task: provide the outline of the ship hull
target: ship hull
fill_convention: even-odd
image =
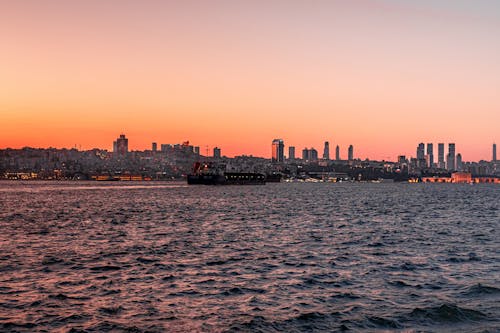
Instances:
[[[187,183],[190,185],[261,185],[265,184],[266,180],[265,175],[258,173],[226,173],[223,175],[199,174],[200,175],[187,175]]]

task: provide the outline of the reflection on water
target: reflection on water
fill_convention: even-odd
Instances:
[[[82,330],[98,332],[105,331],[249,331],[378,331],[414,329],[418,331],[496,331],[500,329],[500,306],[499,187],[494,185],[413,184],[270,184],[263,186],[186,186],[180,183],[103,184],[76,182],[0,182],[0,331]]]

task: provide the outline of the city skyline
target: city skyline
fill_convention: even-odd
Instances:
[[[96,149],[103,149],[121,155],[134,151],[148,151],[159,152],[175,146],[188,146],[193,148],[193,152],[195,152],[201,156],[214,157],[227,157],[232,158],[238,156],[251,156],[271,159],[274,162],[282,162],[289,159],[302,159],[309,160],[311,150],[314,151],[315,160],[352,160],[356,159],[361,160],[378,160],[367,157],[354,155],[354,145],[351,144],[344,148],[346,158],[342,159],[341,147],[337,144],[335,150],[335,156],[330,156],[329,149],[329,141],[323,141],[323,151],[322,155],[318,155],[318,150],[313,146],[302,145],[302,158],[295,155],[296,145],[288,145],[284,139],[273,139],[271,143],[271,150],[269,156],[261,156],[244,153],[231,156],[224,153],[220,145],[202,147],[195,145],[189,145],[190,141],[182,141],[182,143],[160,143],[160,149],[158,149],[158,142],[150,141],[149,148],[141,149],[130,149],[129,144],[129,138],[122,132],[112,143],[112,149],[100,147],[95,147],[88,149],[83,149],[76,145],[72,147],[57,147],[53,146],[43,147],[28,146],[20,147],[8,147],[0,149],[18,149],[25,148],[46,149],[50,148],[63,149],[76,149],[82,151]],[[445,155],[445,144],[441,142],[437,143],[438,149],[438,158],[436,162],[434,159],[434,143],[428,142],[425,144],[420,142],[416,148],[416,153],[405,154],[401,153],[393,158],[379,159],[381,161],[398,161],[402,155],[409,158],[415,158],[418,162],[423,161],[425,165],[432,166],[434,165],[439,168],[448,168],[451,158],[452,164],[454,170],[456,159],[459,155],[462,160],[462,153],[455,150],[456,142],[447,142],[448,148]],[[496,156],[496,143],[493,143],[489,151],[491,158],[486,158],[475,160],[465,158],[464,161],[497,161]],[[284,153],[288,148],[288,154]]]
[[[413,154],[415,142],[456,142],[464,160],[490,159],[492,142],[498,142],[500,99],[496,90],[500,83],[500,43],[500,3],[489,1],[399,1],[389,0],[254,2],[219,1],[213,4],[197,1],[173,2],[74,1],[53,1],[0,2],[0,9],[4,17],[0,23],[0,36],[3,42],[0,58],[0,113],[3,125],[0,134],[0,148],[20,148],[25,146],[91,149],[97,147],[112,149],[109,139],[122,131],[135,140],[130,143],[131,150],[149,149],[152,142],[180,142],[188,140],[200,147],[221,147],[226,156],[246,154],[271,158],[268,141],[278,136],[295,147],[298,156],[304,147],[315,147],[322,156],[324,140],[341,147],[341,156],[347,157],[346,147],[353,144],[356,156],[379,160]]]

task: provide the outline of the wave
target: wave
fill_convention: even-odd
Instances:
[[[467,296],[480,296],[498,294],[500,293],[500,289],[492,286],[489,286],[479,283],[477,284],[472,286],[467,289],[462,295]]]
[[[463,308],[453,304],[444,304],[440,306],[421,308],[416,308],[408,315],[408,319],[427,322],[430,321],[436,323],[456,323],[474,321],[480,321],[486,319],[487,315],[477,310]]]

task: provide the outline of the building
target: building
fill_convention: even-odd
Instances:
[[[418,144],[416,152],[417,166],[419,168],[424,168],[427,166],[427,162],[425,156],[425,147],[424,143],[419,143],[419,146]]]
[[[427,143],[427,153],[429,164],[428,162],[428,167],[433,168],[434,166],[434,156],[433,147],[433,143]]]
[[[128,152],[128,140],[125,136],[124,134],[121,134],[117,140],[113,142],[113,152],[118,154],[119,155],[126,155]]]
[[[289,152],[288,156],[289,160],[294,160],[295,158],[295,148],[294,146],[290,146],[289,148]]]
[[[350,145],[348,148],[348,160],[351,161],[354,159],[354,150],[353,145]]]
[[[309,150],[308,148],[304,148],[302,151],[302,160],[307,161],[311,160],[310,159],[310,155]]]
[[[438,143],[438,167],[442,169],[445,169],[444,152],[444,143]]]
[[[311,161],[317,161],[318,159],[318,153],[316,149],[315,148],[311,148],[309,151],[310,162]]]
[[[323,159],[325,160],[329,160],[330,158],[329,146],[329,142],[327,140],[324,144]]]
[[[495,162],[497,161],[497,149],[496,144],[493,144],[492,151],[492,161]]]
[[[157,152],[157,144],[158,143],[154,142],[152,144],[152,150],[153,152]]]
[[[193,151],[196,155],[200,155],[200,148],[199,146],[195,146],[193,149]]]
[[[459,171],[463,171],[462,155],[459,152],[456,156],[456,170]]]
[[[424,160],[425,158],[425,147],[424,143],[419,143],[419,144],[416,151],[416,156],[417,160]]]
[[[213,150],[213,157],[216,158],[221,158],[221,149],[217,147],[214,147]]]
[[[272,161],[280,163],[284,162],[284,143],[282,139],[274,139],[272,142]]]
[[[340,157],[340,148],[338,144],[336,147],[336,159],[338,162],[341,158]]]
[[[455,152],[455,143],[449,143],[448,153],[447,158],[447,162],[446,166],[447,170],[452,171],[456,170],[455,157],[456,159]]]
[[[302,159],[307,162],[316,161],[318,160],[318,153],[316,149],[312,148],[308,149],[309,148],[304,148],[302,151]]]

